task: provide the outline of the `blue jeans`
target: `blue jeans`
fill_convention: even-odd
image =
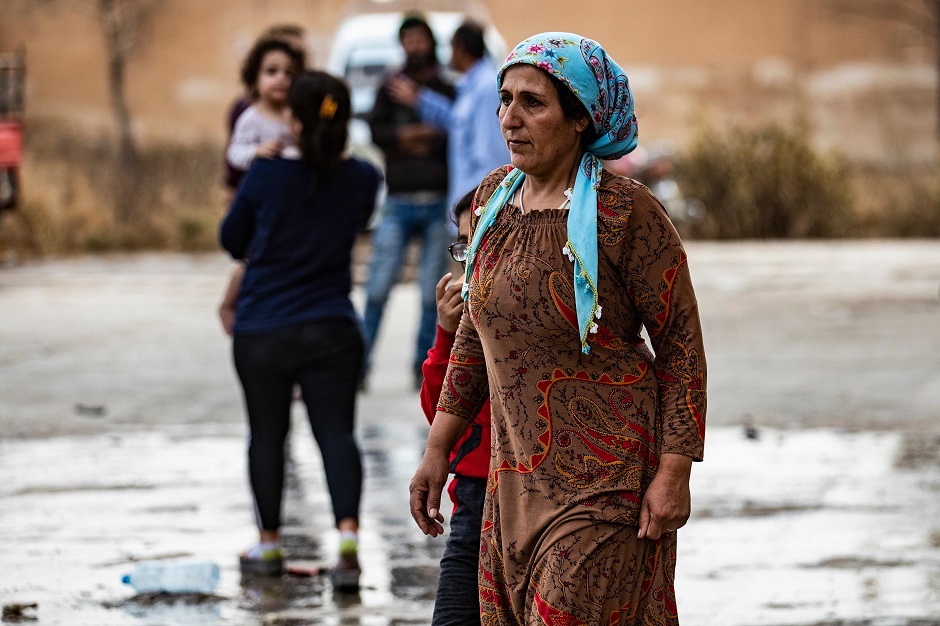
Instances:
[[[370,367],[372,350],[377,337],[385,306],[392,288],[398,279],[409,242],[414,235],[420,238],[421,248],[418,279],[421,299],[421,314],[412,367],[418,373],[434,342],[437,322],[435,286],[448,268],[447,247],[451,240],[446,223],[447,209],[444,200],[427,203],[417,203],[399,196],[389,196],[372,236],[372,255],[366,287],[366,302],[363,322],[366,342],[366,370]]]
[[[480,537],[486,486],[486,480],[459,477],[455,491],[459,505],[450,520],[450,529],[440,567],[440,575],[431,626],[480,626],[480,610],[478,584]]]

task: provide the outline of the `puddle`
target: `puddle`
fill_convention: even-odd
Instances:
[[[221,255],[104,256],[5,269],[0,275],[0,539],[0,605],[38,604],[22,614],[42,626],[297,625],[403,626],[429,623],[443,541],[422,536],[408,514],[407,485],[423,451],[427,427],[411,388],[409,359],[419,300],[414,284],[396,287],[386,312],[391,331],[380,336],[369,393],[360,396],[358,431],[366,472],[362,517],[362,588],[359,594],[335,594],[325,575],[242,581],[235,556],[256,539],[245,468],[243,411],[227,338],[221,335],[213,311],[232,264]],[[940,453],[936,305],[940,255],[934,242],[689,243],[709,351],[709,425],[706,461],[692,470],[693,518],[679,533],[677,592],[683,626],[940,626]],[[289,563],[318,573],[329,565],[337,543],[320,460],[305,419],[295,419],[283,532]],[[176,597],[140,601],[119,579],[139,561],[171,558],[211,559],[222,568],[217,600],[187,603]]]
[[[0,441],[0,495],[2,499],[0,547],[6,565],[0,572],[0,602],[39,605],[23,614],[39,619],[25,623],[101,626],[306,624],[380,626],[429,623],[443,542],[421,536],[408,515],[406,486],[421,452],[425,426],[371,425],[361,434],[366,473],[362,527],[363,586],[358,594],[335,593],[325,572],[337,540],[318,453],[302,420],[294,420],[285,506],[284,546],[291,565],[314,575],[244,580],[238,572],[236,554],[255,539],[244,467],[244,432],[235,426],[166,427],[162,432]],[[680,610],[685,626],[852,624],[918,626],[940,611],[940,503],[929,486],[940,480],[940,468],[931,454],[911,454],[911,441],[899,434],[823,430],[791,431],[763,428],[759,439],[746,438],[738,427],[710,429],[706,462],[693,467],[693,519],[680,533],[677,586]],[[220,586],[213,596],[134,595],[119,579],[137,561],[174,558],[213,560],[223,569]],[[918,459],[916,469],[896,459]],[[842,621],[819,621],[836,614]]]

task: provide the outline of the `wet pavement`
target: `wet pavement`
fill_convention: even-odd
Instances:
[[[363,587],[358,594],[335,593],[325,575],[242,582],[235,555],[255,538],[244,460],[245,432],[238,388],[213,311],[231,264],[220,256],[144,255],[79,259],[0,269],[0,605],[38,604],[22,613],[44,625],[302,624],[384,626],[429,623],[442,541],[423,537],[407,515],[407,483],[420,457],[427,430],[410,382],[409,359],[418,299],[412,285],[395,290],[368,391],[360,400],[358,435],[365,455],[366,483],[362,521]],[[934,242],[720,244],[691,242],[689,256],[703,315],[710,372],[709,430],[705,462],[693,468],[693,519],[679,534],[678,598],[683,625],[918,626],[940,623],[940,247]],[[314,571],[329,566],[337,541],[318,454],[299,404],[295,410],[285,514],[285,546],[291,563]],[[138,560],[209,559],[223,568],[215,596],[137,596],[119,580]]]

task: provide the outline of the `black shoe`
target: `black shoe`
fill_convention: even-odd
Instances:
[[[358,591],[360,587],[359,582],[361,571],[356,557],[348,558],[341,556],[338,561],[336,566],[330,571],[330,579],[335,590],[346,593],[354,593]]]
[[[240,568],[242,575],[280,577],[284,570],[284,566],[283,551],[279,548],[262,551],[259,556],[249,556],[248,553],[240,555],[239,560]]]

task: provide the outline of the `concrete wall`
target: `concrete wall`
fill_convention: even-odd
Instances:
[[[911,31],[892,23],[847,19],[830,10],[830,0],[595,0],[580,10],[557,0],[486,1],[476,7],[487,12],[510,46],[528,35],[545,30],[571,30],[598,39],[628,71],[637,97],[643,138],[686,138],[703,122],[757,122],[772,119],[809,126],[821,147],[840,147],[861,159],[879,159],[887,150],[905,158],[922,158],[933,152],[935,73],[930,48]],[[369,1],[336,0],[164,0],[142,53],[131,63],[128,90],[137,132],[142,140],[219,141],[223,138],[223,111],[239,90],[237,75],[240,60],[255,36],[273,22],[295,22],[306,26],[315,61],[325,63],[332,33],[344,15]],[[0,0],[0,50],[26,46],[29,67],[28,116],[61,120],[94,133],[111,126],[101,33],[86,0],[60,0],[42,9],[31,0]],[[398,4],[428,9],[448,3],[407,1]]]

